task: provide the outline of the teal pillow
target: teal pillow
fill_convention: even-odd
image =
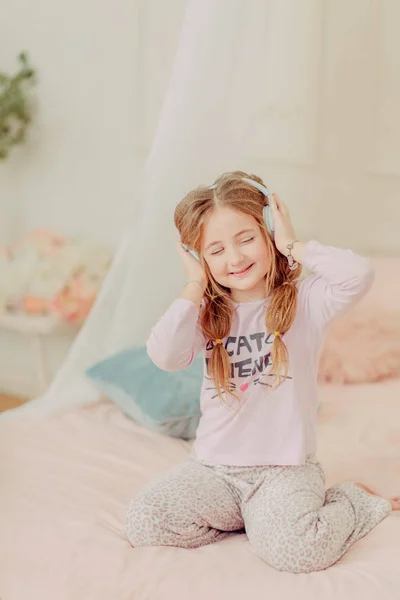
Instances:
[[[130,348],[117,353],[106,359],[95,364],[86,371],[86,375],[95,383],[102,393],[118,405],[125,414],[141,425],[158,432],[174,437],[193,440],[200,418],[200,393],[203,377],[203,355],[196,357],[190,366],[183,370],[171,372],[164,371],[155,366],[148,356],[146,346]]]

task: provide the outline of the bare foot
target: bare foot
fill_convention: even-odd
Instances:
[[[391,506],[393,511],[398,510],[400,510],[400,496],[395,496],[397,497],[387,498],[384,499],[388,500],[391,504]],[[380,497],[382,497],[382,496],[364,484],[360,482],[354,482],[355,485],[363,489],[367,492],[373,495]]]

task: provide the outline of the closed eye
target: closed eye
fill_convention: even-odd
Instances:
[[[241,244],[245,244],[250,242],[254,240],[254,237],[252,237],[245,239],[240,242]],[[220,254],[223,250],[224,249],[220,249],[211,253],[212,255],[216,255]]]

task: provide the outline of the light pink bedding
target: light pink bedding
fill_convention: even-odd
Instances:
[[[131,548],[122,533],[127,502],[143,485],[160,472],[185,459],[190,444],[154,434],[135,425],[108,401],[48,417],[34,418],[21,415],[18,420],[0,422],[0,600],[195,600],[255,600],[269,598],[280,600],[400,600],[400,512],[393,512],[367,536],[355,544],[339,562],[323,572],[297,575],[275,571],[251,552],[244,534],[195,550],[171,548]],[[318,418],[319,457],[326,471],[327,486],[342,479],[362,480],[386,495],[400,494],[400,384],[398,380],[374,385],[347,387],[319,387],[323,406]]]

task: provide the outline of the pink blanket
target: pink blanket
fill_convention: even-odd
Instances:
[[[158,435],[136,426],[111,403],[104,402],[44,418],[21,415],[16,421],[0,421],[0,599],[5,600],[185,600],[224,599],[333,600],[400,600],[400,512],[393,512],[368,535],[354,545],[338,563],[322,572],[297,575],[275,571],[249,550],[246,534],[241,534],[195,551],[166,547],[132,549],[123,534],[126,505],[131,497],[154,476],[186,458],[190,444]],[[319,457],[326,471],[327,487],[339,480],[361,480],[385,495],[400,495],[400,380],[375,385],[319,388],[323,407],[318,418]]]

